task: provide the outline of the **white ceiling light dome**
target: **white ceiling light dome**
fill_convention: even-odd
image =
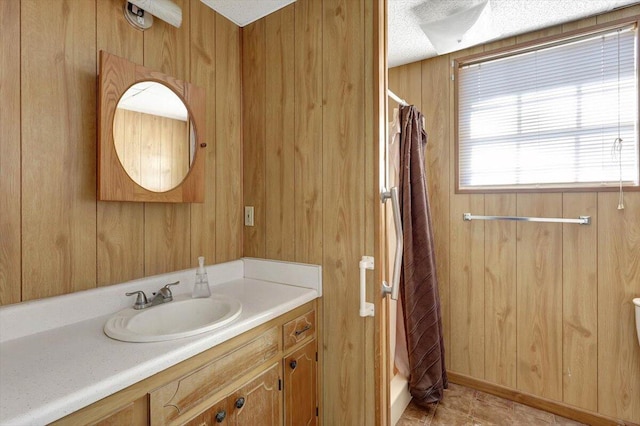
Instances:
[[[449,16],[443,19],[422,24],[420,26],[438,54],[444,54],[459,50],[491,40],[501,36],[493,29],[490,2],[486,0],[478,4]]]

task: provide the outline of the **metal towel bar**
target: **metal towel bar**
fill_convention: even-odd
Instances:
[[[591,216],[580,216],[576,219],[568,218],[552,218],[530,217],[504,216],[491,216],[473,215],[470,213],[463,213],[463,221],[480,220],[503,220],[512,221],[535,222],[558,223],[571,223],[583,225],[590,225],[591,221]]]

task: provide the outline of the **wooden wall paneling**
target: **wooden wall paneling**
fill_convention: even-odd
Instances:
[[[420,111],[422,108],[422,62],[415,62],[403,66],[394,68],[390,70],[389,85],[390,90],[410,104],[415,105]],[[389,97],[389,110],[393,112],[393,109],[398,108],[398,103]]]
[[[621,19],[637,15],[640,16],[640,4],[636,4],[631,6],[618,9],[609,13],[596,16],[597,24],[601,24],[613,21],[619,19]]]
[[[598,357],[598,411],[604,414],[614,415],[640,424],[640,347],[634,339],[634,307],[631,300],[640,295],[640,237],[638,208],[640,207],[640,193],[625,194],[625,210],[621,211],[616,210],[618,194],[612,193],[598,193],[598,200]],[[599,24],[640,14],[640,5],[636,5],[597,16],[597,23]]]
[[[462,221],[463,213],[468,212],[477,215],[484,215],[484,195],[464,195],[456,194],[451,196],[450,235],[450,300],[456,302],[449,305],[450,318],[450,344],[451,360],[448,367],[457,372],[463,373],[480,379],[484,379],[485,354],[484,295],[484,249],[485,223],[481,221]]]
[[[637,340],[635,326],[635,311],[632,299],[640,296],[640,212],[640,193],[636,192],[624,194],[625,210],[617,210],[618,194],[614,192],[598,194],[598,367],[598,411],[604,414],[614,416],[636,423],[640,423],[640,346]]]
[[[322,1],[299,0],[294,4],[295,16],[295,29],[294,46],[295,64],[294,68],[295,124],[294,153],[295,157],[294,172],[295,188],[294,192],[295,230],[294,234],[295,260],[301,262],[320,264],[322,260],[322,207],[323,203],[322,176],[323,161],[322,94]]]
[[[189,158],[188,129],[187,122],[118,108],[115,112],[113,122],[114,143],[118,154],[118,158],[132,179],[143,182],[145,186],[152,188],[172,188],[178,186],[188,173],[189,165]],[[149,161],[152,157],[153,162]]]
[[[152,141],[160,141],[165,132],[157,125],[146,125],[141,118],[139,122],[140,128],[140,140],[141,158],[149,158],[150,160],[141,165],[140,170],[141,182],[143,187],[156,188],[160,188],[161,152],[161,143],[148,143]]]
[[[21,156],[20,85],[16,83],[20,81],[20,3],[10,0],[0,0],[0,26],[2,33],[0,40],[0,82],[0,96],[2,103],[0,110],[0,166],[0,203],[2,210],[0,217],[0,233],[2,240],[0,247],[0,305],[21,302],[21,176],[20,172]]]
[[[536,395],[562,401],[562,224],[525,222],[517,224],[517,358],[517,388]],[[562,194],[517,194],[517,216],[552,217],[562,217]]]
[[[215,165],[216,175],[216,263],[239,259],[243,254],[243,163],[242,123],[241,52],[241,29],[220,15],[216,14],[216,87],[215,91],[216,109],[215,137],[216,141],[216,161]]]
[[[190,73],[190,15],[189,0],[172,0],[183,10],[181,28],[177,28],[159,19],[154,19],[153,27],[143,32],[144,44],[144,66],[164,73],[181,80],[189,81]]]
[[[485,379],[491,382],[514,388],[516,387],[516,314],[517,310],[516,289],[516,222],[502,221],[486,221],[485,226],[485,342]],[[491,215],[516,216],[516,194],[486,194],[485,199],[485,215]]]
[[[144,253],[145,275],[153,275],[187,268],[196,265],[196,256],[191,256],[190,227],[190,204],[145,203],[144,214]],[[188,80],[189,76],[190,38],[189,30],[190,26],[188,0],[175,0],[184,12],[181,28],[176,28],[158,19],[154,20],[153,26],[144,32],[144,66],[157,70],[182,80]]]
[[[139,278],[144,276],[144,204],[140,203],[114,202],[97,201],[97,282],[99,286],[112,284]],[[118,0],[96,1],[96,54],[103,50],[139,64],[143,64],[143,33],[130,25],[122,15],[122,2]],[[95,63],[99,64],[97,55]]]
[[[216,117],[219,112],[216,106],[216,77],[217,69],[216,52],[217,48],[216,25],[216,13],[210,8],[198,0],[191,0],[189,4],[191,53],[190,58],[190,82],[198,86],[206,88],[205,109],[205,130],[207,147],[199,153],[205,155],[205,168],[204,203],[192,203],[190,224],[192,263],[199,256],[204,256],[206,264],[215,263],[217,258],[216,239],[217,216],[216,212],[218,201],[216,194],[217,188],[217,166],[226,167],[222,164],[218,164],[216,152],[218,147],[216,135]]]
[[[597,25],[596,17],[590,17],[575,21],[573,21],[568,23],[562,24],[562,31],[563,33],[576,30],[587,27]]]
[[[562,25],[557,25],[555,26],[539,30],[516,36],[516,43],[523,43],[536,40],[542,38],[557,35],[562,32]]]
[[[386,150],[388,139],[388,106],[387,21],[388,0],[378,0],[374,2],[374,9],[372,22],[373,34],[373,69],[374,89],[372,118],[374,122],[373,139],[373,157],[372,161],[374,182],[373,219],[372,234],[374,238],[373,256],[377,261],[377,266],[374,272],[373,300],[376,317],[374,324],[374,359],[372,365],[375,372],[373,385],[375,402],[375,423],[385,425],[390,423],[390,385],[393,375],[393,363],[391,359],[390,331],[391,321],[389,313],[389,297],[380,297],[380,283],[384,280],[389,281],[388,265],[389,261],[387,230],[387,206],[380,203],[378,197],[381,189],[387,186],[385,179],[387,159]]]
[[[261,19],[243,28],[242,37],[243,47],[242,51],[243,113],[243,146],[244,200],[245,206],[254,206],[254,226],[244,226],[244,255],[254,257],[266,257],[266,173],[265,169],[266,143],[266,60],[266,28],[265,20]]]
[[[27,0],[21,3],[21,29],[22,163],[22,249],[23,301],[96,287],[96,99],[95,2],[57,0],[45,2]]]
[[[404,66],[399,66],[388,69],[388,89],[398,94],[402,81],[405,77]],[[387,119],[390,123],[393,118],[392,111],[393,113],[393,108],[396,104],[395,100],[389,97],[388,98],[388,104]]]
[[[294,233],[295,261],[300,262],[321,264],[323,260],[323,156],[322,43],[322,31],[323,1],[299,0],[294,3],[295,18],[294,49],[295,62],[293,79],[295,104],[294,121],[294,213]],[[319,349],[319,373],[324,370],[324,351]],[[318,325],[323,323],[323,305],[318,303]],[[318,348],[323,348],[323,328],[320,327],[318,335]],[[324,407],[322,391],[317,393],[319,407]],[[323,389],[323,375],[318,374],[318,389]],[[319,424],[324,424],[324,410],[320,409]]]
[[[144,263],[146,276],[154,275],[184,269],[193,266],[190,251],[190,234],[189,205],[172,205],[153,203],[147,203],[145,207],[145,226],[144,230],[145,246],[145,258]]]
[[[323,19],[323,97],[325,104],[323,110],[323,221],[323,304],[328,314],[323,319],[324,341],[324,363],[323,398],[325,410],[324,424],[359,424],[365,417],[365,393],[372,391],[365,388],[365,381],[361,374],[364,357],[364,320],[358,316],[359,291],[356,284],[359,280],[358,263],[365,250],[365,198],[362,190],[364,173],[364,112],[362,108],[365,94],[364,79],[364,38],[363,1],[325,0]],[[337,334],[331,330],[341,330]]]
[[[295,22],[294,4],[288,6],[265,17],[265,56],[270,60],[265,75],[266,84],[265,99],[266,116],[264,121],[268,124],[265,129],[265,232],[265,254],[266,258],[292,261],[295,257],[294,235],[295,229],[293,225],[295,218],[293,207],[296,189],[294,183],[294,139],[295,119],[294,100],[295,86],[292,82],[294,78],[294,40]]]
[[[448,56],[441,56],[431,61],[422,61],[420,78],[422,82],[421,99],[421,110],[425,117],[425,129],[428,135],[425,157],[425,165],[435,250],[438,285],[441,306],[446,362],[450,361],[448,354],[450,350],[450,298],[449,294],[450,270],[449,251],[450,217],[450,170],[452,166],[450,154],[450,145],[449,132],[451,121],[449,113],[452,88],[448,76],[451,70]]]
[[[141,118],[141,113],[139,113],[119,108],[115,112],[113,119],[113,131],[114,143],[118,158],[126,170],[127,175],[133,179],[138,181],[142,181],[142,171],[143,167],[141,159],[143,155],[141,139],[143,132]]]
[[[483,51],[488,52],[495,49],[499,49],[508,46],[514,45],[516,42],[516,37],[511,37],[503,39],[497,40],[493,42],[487,43],[483,45]]]
[[[569,218],[576,218],[583,215],[591,216],[591,225],[587,226],[564,223],[562,235],[563,265],[563,291],[562,295],[563,335],[562,343],[563,357],[563,401],[592,411],[597,405],[598,337],[598,314],[597,309],[598,297],[597,244],[598,238],[597,193],[564,193],[563,198],[563,216]]]
[[[515,223],[496,221],[486,221],[485,227],[485,379],[506,386],[516,387],[516,228]],[[516,215],[516,194],[502,194],[498,195],[486,194],[485,199],[485,215]],[[517,38],[511,37],[482,45],[485,52],[515,44]]]
[[[186,175],[190,166],[190,144],[185,144],[184,141],[189,141],[190,139],[188,128],[189,128],[188,122],[174,119],[168,120],[161,120],[163,127],[166,127],[166,137],[163,141],[162,154],[162,171],[161,175],[163,179],[162,187],[167,184],[172,187],[178,186]]]
[[[121,1],[117,0],[96,0],[97,20],[97,51],[104,50],[112,54],[122,57],[138,64],[142,64],[143,60],[143,32],[135,28],[127,22],[123,15],[123,6]]]
[[[449,170],[449,240],[448,244],[449,256],[449,281],[448,300],[456,300],[455,304],[447,304],[443,310],[443,331],[450,341],[445,343],[445,358],[447,370],[455,370],[461,368],[460,372],[471,375],[471,369],[479,378],[484,378],[484,360],[467,352],[469,347],[484,356],[484,301],[470,305],[459,306],[456,297],[461,295],[466,298],[476,296],[478,291],[484,296],[484,251],[479,242],[484,240],[484,224],[476,222],[465,230],[460,215],[473,207],[472,213],[478,209],[484,210],[484,199],[482,194],[471,197],[455,194],[456,171],[455,164],[456,106],[454,81],[449,78],[451,73],[447,72],[449,100],[448,104],[449,124],[448,130],[449,156],[451,163]],[[481,52],[484,46],[477,46],[447,55],[449,63],[457,57],[461,57]],[[459,332],[474,332],[469,336],[465,335],[461,341],[458,340]],[[474,245],[473,249],[463,243],[465,239]],[[465,252],[457,251],[461,247]]]
[[[378,47],[374,32],[374,8],[379,7],[374,1],[364,1],[363,5],[364,9],[364,74],[363,78],[364,88],[363,98],[364,116],[362,138],[364,142],[364,177],[362,181],[364,192],[364,242],[363,253],[371,255],[381,263],[381,258],[376,256],[374,240],[377,238],[376,234],[375,209],[380,201],[377,161],[378,157],[374,155],[379,144],[378,121],[377,108],[378,97],[381,90],[375,65],[377,56],[375,51]],[[362,360],[361,373],[364,380],[364,408],[365,416],[363,420],[365,424],[374,424],[380,416],[376,411],[379,401],[375,390],[377,373],[374,372],[377,343],[375,337],[377,319],[369,317],[364,320],[364,330],[362,334],[364,355]],[[374,311],[379,313],[382,306],[380,302],[380,281],[376,280],[376,272],[368,274],[367,281],[366,301],[374,304]]]

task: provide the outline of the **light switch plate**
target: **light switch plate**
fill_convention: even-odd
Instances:
[[[252,206],[245,206],[244,211],[244,222],[245,226],[254,226],[254,207]]]

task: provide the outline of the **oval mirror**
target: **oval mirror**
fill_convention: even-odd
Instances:
[[[140,186],[152,192],[166,192],[179,186],[188,174],[194,158],[195,150],[195,140],[194,128],[187,108],[181,98],[167,86],[155,81],[142,81],[131,86],[119,99],[113,119],[113,133],[115,149],[119,160],[129,177]]]

